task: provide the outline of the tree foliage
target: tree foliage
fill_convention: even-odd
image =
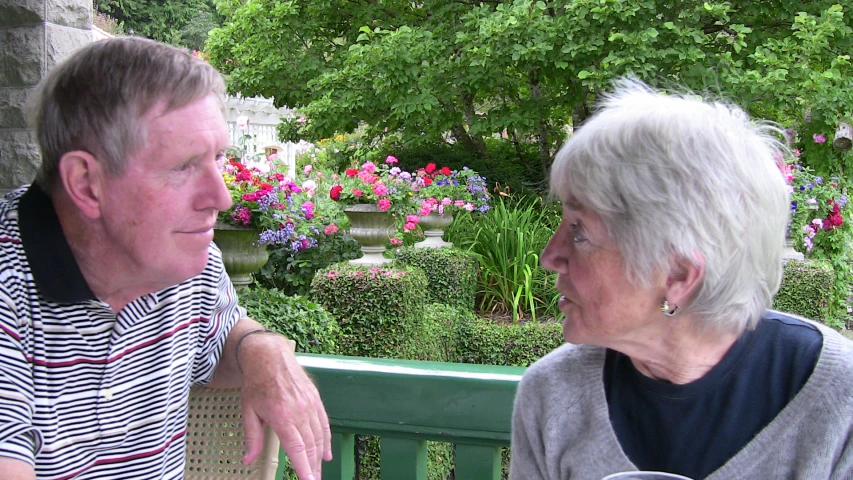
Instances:
[[[213,0],[95,0],[94,5],[95,9],[110,16],[123,23],[125,31],[175,45],[201,48],[206,37],[207,30],[199,41],[198,27],[192,24],[203,24],[211,29],[219,25],[219,19],[216,15]],[[187,46],[187,40],[195,43]]]
[[[249,95],[275,97],[278,104],[301,108],[309,119],[304,132],[318,139],[365,124],[370,137],[398,135],[405,144],[432,143],[452,138],[473,152],[488,155],[483,138],[506,131],[514,141],[537,141],[543,170],[565,137],[564,126],[583,122],[596,98],[616,76],[634,75],[656,86],[683,87],[716,93],[747,106],[751,112],[798,128],[829,130],[853,108],[853,92],[847,87],[852,73],[848,54],[851,46],[850,1],[756,1],[750,2],[667,0],[501,0],[487,1],[459,0],[222,0],[216,5],[227,20],[222,28],[213,31],[207,46],[213,62],[230,76],[230,89]],[[804,126],[805,111],[810,111],[813,125]]]

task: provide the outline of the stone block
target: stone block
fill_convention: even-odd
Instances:
[[[86,45],[92,42],[92,34],[90,29],[81,29],[65,27],[48,24],[46,27],[46,56],[45,61],[48,72],[54,66],[62,61],[73,52]]]
[[[26,27],[4,28],[0,29],[0,37],[3,47],[0,51],[0,86],[9,87],[26,87],[36,85],[43,76],[44,68],[45,25],[40,24]]]
[[[0,189],[11,189],[27,183],[31,183],[34,178],[41,161],[34,133],[29,130],[7,129],[0,129]]]
[[[0,0],[0,26],[19,26],[39,24],[45,22],[45,10],[49,0]]]
[[[12,87],[4,88],[0,87],[0,128],[27,128],[26,113],[26,103],[32,88]]]
[[[80,0],[52,0],[47,3],[47,22],[63,26],[87,30],[91,28],[92,8],[92,1]]]

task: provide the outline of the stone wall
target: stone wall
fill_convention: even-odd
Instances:
[[[91,24],[92,0],[0,0],[0,90],[0,191],[4,191],[32,181],[40,161],[38,150],[33,133],[27,128],[25,106],[28,96],[47,71],[74,50],[92,41]]]

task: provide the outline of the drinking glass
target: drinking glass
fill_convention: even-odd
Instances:
[[[647,471],[633,471],[631,472],[622,472],[611,474],[601,479],[603,480],[693,480],[688,477],[670,473]]]

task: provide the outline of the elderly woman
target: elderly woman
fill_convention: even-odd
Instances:
[[[782,279],[781,259],[789,205],[786,183],[773,160],[779,149],[774,128],[753,123],[741,109],[692,97],[660,94],[636,80],[621,80],[596,113],[559,151],[551,171],[551,190],[562,202],[562,222],[541,256],[543,266],[558,273],[559,308],[565,315],[563,335],[567,343],[532,365],[521,380],[514,411],[510,479],[597,480],[614,472],[644,470],[670,472],[696,479],[853,479],[853,347],[847,339],[820,324],[768,310]]]

